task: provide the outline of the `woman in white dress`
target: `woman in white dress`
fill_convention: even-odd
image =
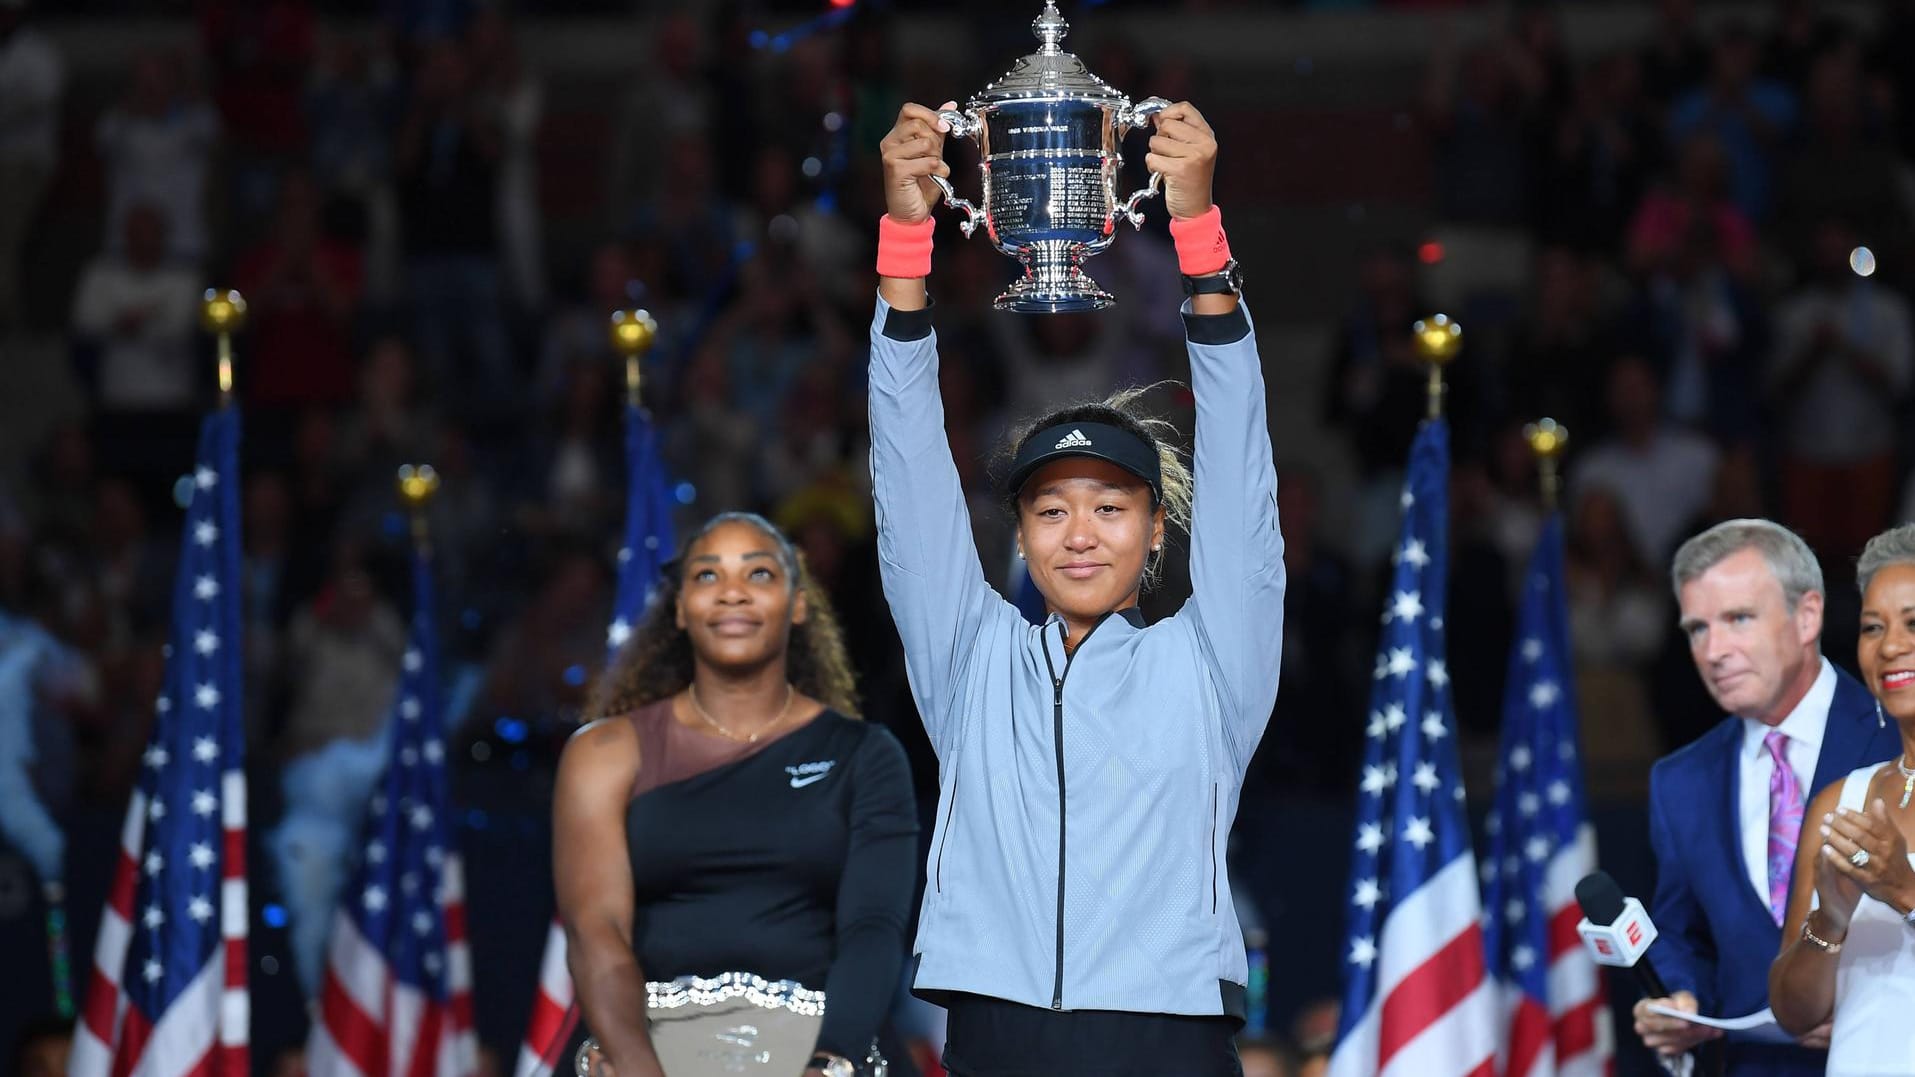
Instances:
[[[1898,759],[1859,769],[1816,794],[1806,811],[1798,845],[1783,948],[1770,972],[1770,1002],[1779,1025],[1796,1036],[1833,1019],[1827,1073],[1834,1077],[1915,1073],[1915,863],[1908,850],[1915,841],[1915,525],[1904,525],[1876,536],[1866,545],[1856,568],[1863,595],[1857,665],[1878,703],[1880,719],[1898,724],[1904,752]]]

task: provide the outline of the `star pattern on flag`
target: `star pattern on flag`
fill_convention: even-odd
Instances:
[[[1399,908],[1459,858],[1472,867],[1457,746],[1443,632],[1447,582],[1447,431],[1440,422],[1426,425],[1419,433],[1402,502],[1404,517],[1385,600],[1360,777],[1353,859],[1347,900],[1343,1003],[1339,1039],[1385,1002],[1379,996],[1378,942],[1394,930],[1416,936],[1423,926],[1392,927]],[[1375,1072],[1377,1060],[1345,1060],[1343,1072]],[[1473,932],[1476,917],[1470,913],[1440,930]]]
[[[1503,1038],[1532,1052],[1549,1051],[1559,1067],[1571,1058],[1603,1060],[1612,1049],[1605,1038],[1589,1032],[1568,1033],[1560,1015],[1601,1010],[1601,981],[1581,946],[1555,947],[1551,926],[1561,918],[1577,916],[1572,883],[1595,867],[1592,847],[1578,837],[1587,827],[1583,804],[1565,594],[1563,590],[1561,518],[1547,519],[1522,588],[1515,644],[1510,655],[1496,793],[1485,826],[1490,848],[1484,859],[1485,951],[1490,971],[1504,987],[1509,1024]],[[1509,1059],[1509,1072],[1532,1073],[1538,1056]],[[1552,969],[1568,964],[1589,965],[1589,974],[1552,975]]]
[[[116,899],[107,905],[84,1013],[117,1014],[110,1025],[83,1021],[75,1031],[73,1073],[87,1077],[112,1065],[126,1073],[178,1073],[211,1063],[206,1072],[227,1073],[246,1065],[247,1022],[222,1019],[220,999],[247,992],[244,786],[241,666],[232,642],[241,634],[238,484],[220,478],[238,473],[239,413],[224,407],[202,421],[192,481],[186,484],[164,657],[163,685],[153,701],[152,731],[144,749],[123,835]],[[212,1029],[202,1041],[182,1032],[190,1028]]]
[[[618,564],[618,574],[612,618],[606,633],[608,653],[615,654],[628,642],[642,621],[673,543],[672,519],[675,499],[651,418],[641,409],[628,403],[625,411],[626,487],[626,517]]]
[[[1353,940],[1350,954],[1348,959],[1351,964],[1367,969],[1373,964],[1378,955],[1374,940],[1366,936]]]
[[[1388,616],[1391,621],[1415,622],[1424,612],[1420,594],[1413,592],[1397,592],[1390,607]]]
[[[447,955],[463,945],[464,898],[450,881],[458,875],[456,856],[428,855],[450,845],[450,792],[443,747],[443,689],[440,678],[430,561],[418,550],[413,564],[414,604],[408,641],[387,724],[388,763],[370,800],[359,846],[363,851],[343,897],[328,954],[325,990],[336,990],[339,983],[383,982],[383,990],[412,999],[438,1017],[418,1022],[419,1042],[407,1041],[388,1025],[393,1013],[365,1013],[349,1001],[324,1010],[313,1034],[339,1043],[367,1021],[413,1053],[413,1063],[393,1062],[399,1072],[470,1072],[468,1051],[477,1049],[469,1019],[469,982],[456,976]],[[455,1071],[434,1067],[432,1059],[463,1058]]]

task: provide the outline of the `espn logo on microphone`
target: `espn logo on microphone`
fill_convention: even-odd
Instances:
[[[1586,917],[1579,921],[1577,929],[1596,963],[1617,967],[1633,967],[1658,937],[1656,929],[1637,898],[1627,898],[1622,913],[1614,923],[1606,925],[1593,924]]]

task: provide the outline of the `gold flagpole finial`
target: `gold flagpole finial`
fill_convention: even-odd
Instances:
[[[398,469],[396,483],[399,495],[407,505],[410,513],[414,540],[424,552],[428,539],[426,511],[428,504],[439,488],[440,480],[434,468],[427,464],[417,465],[403,465]]]
[[[248,304],[237,290],[208,288],[203,295],[200,311],[200,319],[203,330],[215,336],[218,350],[218,377],[222,407],[230,402],[233,386],[233,361],[231,337],[244,326]]]
[[[1416,321],[1412,327],[1413,342],[1418,355],[1429,367],[1428,418],[1441,418],[1444,392],[1443,369],[1455,359],[1463,343],[1463,332],[1461,326],[1445,314],[1437,314],[1429,318]]]
[[[1532,452],[1536,456],[1540,473],[1543,499],[1547,510],[1554,511],[1558,506],[1561,485],[1560,460],[1568,447],[1571,431],[1551,418],[1544,418],[1524,426],[1523,434]]]
[[[639,404],[641,377],[640,360],[656,343],[658,324],[648,311],[634,308],[613,312],[610,322],[610,338],[614,350],[624,357],[628,398],[635,407]]]

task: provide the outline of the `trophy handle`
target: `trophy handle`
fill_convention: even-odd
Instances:
[[[960,226],[964,236],[969,239],[985,216],[977,206],[958,195],[953,184],[945,178],[934,175],[930,179],[941,189],[947,205],[964,212],[965,218]],[[940,109],[937,114],[949,128],[949,134],[959,138],[972,137],[981,129],[981,121],[968,111],[956,109]]]
[[[1142,126],[1149,117],[1170,107],[1171,102],[1161,97],[1149,97],[1137,103],[1120,115],[1120,121],[1127,130]]]
[[[933,175],[929,177],[941,190],[946,204],[963,212],[966,216],[960,224],[963,235],[968,238],[974,233],[980,223],[984,219],[984,215],[976,205],[958,195],[952,183],[944,177]]]
[[[1162,184],[1161,173],[1151,172],[1147,186],[1131,194],[1120,209],[1120,214],[1139,230],[1144,222],[1144,214],[1139,207],[1142,202],[1158,194]],[[1119,115],[1119,121],[1126,130],[1143,126],[1149,117],[1170,107],[1171,102],[1161,97],[1151,97],[1138,102]]]
[[[1162,173],[1152,172],[1147,185],[1131,194],[1118,211],[1135,228],[1140,229],[1145,219],[1144,213],[1139,207],[1142,202],[1158,194],[1162,184]]]
[[[980,128],[982,122],[968,112],[956,109],[938,110],[938,117],[949,126],[951,135],[961,138],[972,137]],[[1169,102],[1165,102],[1161,107],[1167,107]]]

